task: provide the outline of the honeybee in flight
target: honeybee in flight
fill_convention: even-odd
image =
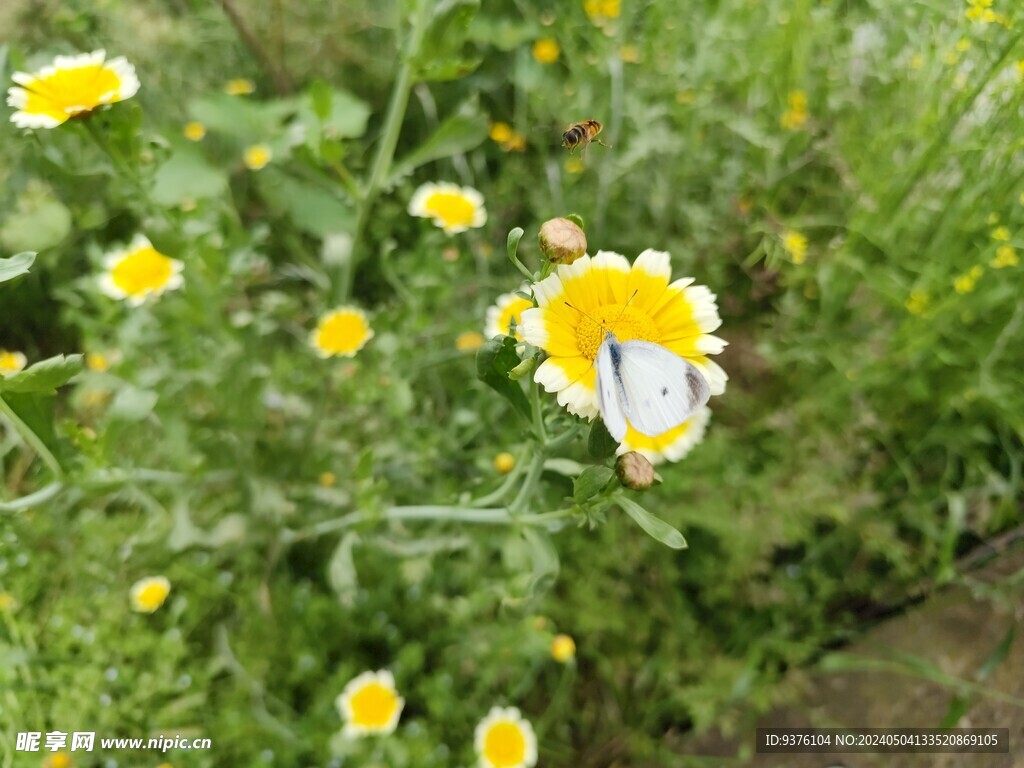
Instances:
[[[563,134],[562,146],[569,148],[571,155],[576,148],[582,144],[584,157],[587,148],[592,141],[607,148],[611,148],[596,137],[602,131],[602,124],[596,120],[588,119],[571,125]]]

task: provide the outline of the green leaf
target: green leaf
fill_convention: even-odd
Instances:
[[[455,79],[470,73],[479,65],[481,58],[465,50],[470,24],[481,5],[480,0],[437,0],[431,10],[431,20],[419,49],[420,53],[414,62],[417,79],[422,81]]]
[[[602,492],[608,485],[615,474],[611,468],[602,466],[590,466],[574,481],[573,499],[577,504],[581,504]]]
[[[329,561],[327,575],[329,585],[343,605],[350,606],[354,603],[358,586],[358,576],[354,560],[353,551],[355,546],[359,541],[359,536],[352,531],[344,535],[336,547]]]
[[[602,419],[597,419],[592,424],[588,439],[588,451],[595,459],[605,459],[614,455],[618,447],[618,443],[609,433]]]
[[[5,259],[0,259],[0,283],[7,281],[24,274],[28,274],[29,270],[35,259],[37,253],[30,251],[26,251]]]
[[[159,398],[156,392],[129,386],[120,390],[112,401],[107,413],[108,417],[112,420],[130,423],[141,421],[151,414],[157,403]]]
[[[0,241],[5,249],[16,252],[31,251],[41,251],[59,244],[70,233],[72,225],[72,216],[70,211],[61,201],[56,198],[50,188],[41,182],[34,181],[29,183],[24,191],[18,198],[13,210],[8,213],[0,229]]]
[[[619,507],[630,516],[646,533],[660,542],[674,549],[685,549],[687,544],[682,534],[676,529],[664,521],[655,516],[631,499],[621,496],[615,500]]]
[[[29,393],[3,392],[3,399],[15,414],[38,438],[48,448],[53,452],[56,448],[58,443],[54,428],[54,406],[55,396],[50,393],[43,393],[35,392]]]
[[[261,101],[224,94],[215,94],[192,101],[189,107],[189,113],[193,119],[203,124],[208,130],[234,137],[244,144],[266,143],[274,136],[278,134],[285,119],[298,111],[300,104],[297,99],[286,99]]]
[[[471,113],[456,114],[441,124],[437,129],[425,142],[394,164],[388,185],[392,186],[417,168],[429,162],[469,151],[483,142],[487,137],[488,132],[487,119],[473,109]]]
[[[521,362],[515,350],[516,343],[515,338],[508,336],[490,338],[478,351],[476,358],[478,378],[511,402],[514,408],[526,418],[530,419],[530,406],[525,394],[519,384],[509,379],[509,372]]]
[[[527,22],[505,16],[498,17],[491,14],[485,14],[476,16],[471,22],[467,36],[470,40],[501,51],[511,51],[536,38],[538,28],[536,22]]]
[[[278,214],[289,218],[296,227],[310,234],[321,237],[341,232],[354,233],[356,221],[355,211],[347,204],[326,188],[296,179],[273,168],[268,168],[256,176],[257,185],[263,198]]]
[[[515,262],[517,257],[518,246],[524,234],[524,229],[520,227],[515,227],[509,231],[507,238],[506,247],[508,256],[511,261]]]
[[[210,165],[196,148],[183,146],[176,149],[169,159],[159,168],[154,176],[151,196],[154,202],[166,206],[176,206],[188,199],[194,200],[221,196],[227,188],[227,178],[225,173]]]
[[[41,394],[48,394],[53,392],[81,370],[83,357],[79,354],[66,356],[60,355],[38,362],[22,371],[8,376],[0,376],[0,393]]]
[[[421,81],[429,81],[438,82],[462,78],[471,73],[483,62],[481,57],[473,58],[457,58],[435,61],[425,65],[421,65],[419,74]]]
[[[528,587],[530,594],[537,595],[548,591],[556,581],[560,567],[559,556],[550,536],[536,527],[525,527],[522,532],[530,550],[532,561],[533,575]]]

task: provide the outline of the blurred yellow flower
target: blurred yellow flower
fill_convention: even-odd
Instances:
[[[464,232],[471,228],[479,228],[485,224],[487,216],[482,195],[475,189],[444,182],[423,184],[416,191],[410,201],[408,208],[409,214],[417,217],[430,218],[434,224],[450,235]]]
[[[566,159],[564,165],[566,172],[570,174],[575,175],[582,173],[585,169],[585,165],[581,157],[571,156]]]
[[[914,54],[909,61],[909,67],[914,70],[920,70],[924,63],[924,57],[920,54]]]
[[[272,159],[272,152],[269,146],[265,144],[256,144],[246,148],[243,156],[243,160],[246,167],[251,170],[256,171],[263,169]]]
[[[405,702],[397,693],[393,676],[389,671],[383,670],[376,672],[364,672],[349,682],[336,700],[336,706],[341,716],[345,721],[344,734],[351,738],[375,734],[390,734],[395,730]]]
[[[1004,226],[1000,226],[992,231],[991,236],[993,240],[1005,242],[1010,240],[1011,236],[1010,230]]]
[[[333,487],[336,483],[336,474],[330,471],[325,471],[320,474],[318,481],[319,485],[326,488]]]
[[[515,458],[511,453],[503,452],[494,457],[493,463],[495,470],[501,474],[508,474],[515,466]]]
[[[513,131],[510,125],[504,122],[495,122],[490,125],[489,132],[489,136],[492,141],[500,144],[509,140],[513,135]]]
[[[71,768],[74,764],[71,756],[64,752],[58,751],[48,756],[43,763],[43,768]]]
[[[796,231],[790,230],[785,233],[783,237],[783,247],[789,254],[794,264],[802,264],[805,262],[808,248],[808,240],[804,235]]]
[[[17,605],[17,601],[15,597],[9,593],[4,592],[0,592],[0,612],[10,611]]]
[[[619,50],[618,55],[621,60],[626,63],[636,63],[640,61],[640,54],[637,48],[631,45],[624,45]]]
[[[90,371],[103,373],[109,369],[110,364],[106,356],[98,352],[91,352],[86,354],[85,359],[85,365]]]
[[[923,316],[927,310],[930,303],[930,296],[926,291],[919,289],[913,289],[904,303],[906,308],[912,315]]]
[[[1004,245],[997,248],[995,256],[989,265],[995,269],[999,269],[1016,266],[1019,262],[1018,256],[1013,246],[1008,245]]]
[[[16,351],[10,351],[0,348],[0,376],[7,374],[19,372],[24,369],[27,363],[27,358],[23,353]]]
[[[353,357],[374,335],[364,311],[352,306],[337,307],[326,313],[319,319],[317,327],[310,335],[310,344],[322,359],[334,356]]]
[[[530,723],[521,717],[519,709],[494,707],[475,729],[474,746],[480,761],[481,768],[531,768],[537,763],[537,747],[535,734]]]
[[[957,41],[955,47],[956,51],[960,52],[964,52],[970,49],[971,43],[968,38],[962,38]]]
[[[687,105],[691,104],[696,100],[697,94],[695,90],[691,88],[687,88],[676,92],[675,100],[678,104]]]
[[[541,38],[534,43],[532,50],[533,59],[543,64],[548,64],[553,63],[558,60],[560,53],[560,47],[556,40],[552,38]]]
[[[168,579],[162,576],[156,576],[142,579],[136,582],[130,589],[130,600],[132,609],[137,612],[144,613],[153,613],[163,605],[171,590],[171,585]]]
[[[88,113],[100,106],[115,103],[132,97],[139,90],[139,82],[133,66],[123,57],[107,60],[105,51],[98,50],[91,53],[74,56],[57,56],[52,64],[34,73],[15,72],[11,77],[20,87],[12,87],[8,90],[7,105],[16,109],[10,119],[17,127],[33,129],[57,127],[71,118]]]
[[[252,80],[243,78],[229,80],[224,87],[224,92],[230,95],[249,95],[256,91],[255,85]]]
[[[491,140],[501,145],[505,151],[524,151],[526,144],[525,136],[512,129],[507,123],[501,122],[496,122],[491,124],[489,131],[489,136]]]
[[[184,281],[182,275],[183,263],[159,253],[145,236],[140,234],[135,237],[127,247],[110,252],[103,260],[105,271],[99,279],[99,286],[102,292],[112,298],[126,301],[131,306],[138,306],[150,299],[156,299],[166,291],[174,290],[182,286]]]
[[[558,634],[552,641],[550,651],[552,658],[559,663],[566,663],[575,657],[576,647],[574,640],[571,636],[564,634]]]
[[[974,291],[979,278],[983,275],[984,269],[981,265],[976,265],[967,272],[957,277],[954,281],[954,288],[957,293],[964,294]]]
[[[621,10],[621,4],[620,0],[584,0],[584,10],[589,19],[594,23],[598,25],[604,24],[608,20],[614,19],[619,17]]]
[[[487,341],[481,333],[474,331],[467,331],[458,335],[455,340],[455,346],[458,351],[473,351],[478,349]]]
[[[190,141],[197,142],[202,140],[206,134],[205,126],[201,123],[196,121],[191,121],[185,124],[183,131],[184,136]]]
[[[794,90],[789,93],[787,99],[789,108],[783,114],[780,119],[780,124],[785,128],[789,130],[798,130],[804,127],[808,119],[807,102],[807,97],[805,92],[801,90]]]
[[[498,296],[495,304],[487,309],[484,334],[488,339],[496,336],[511,335],[513,324],[516,329],[515,334],[516,340],[522,340],[519,330],[522,323],[521,315],[524,310],[533,306],[533,302],[514,293],[506,293]]]

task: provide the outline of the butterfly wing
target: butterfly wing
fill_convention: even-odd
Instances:
[[[627,431],[626,417],[623,411],[624,393],[623,383],[618,372],[621,359],[621,345],[609,333],[599,349],[596,360],[597,369],[596,388],[599,411],[608,431],[617,442],[621,442]]]
[[[694,365],[662,346],[645,341],[633,340],[619,344],[619,360],[615,370],[621,386],[621,411],[632,426],[639,432],[648,436],[657,436],[683,423],[710,399],[710,388],[704,377]]]

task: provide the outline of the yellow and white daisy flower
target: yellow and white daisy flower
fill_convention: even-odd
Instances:
[[[531,724],[521,717],[520,711],[516,708],[506,708],[494,707],[476,727],[474,745],[480,761],[481,768],[531,768],[537,763],[537,743]]]
[[[462,187],[446,182],[424,184],[417,189],[410,201],[408,208],[409,214],[417,217],[430,218],[435,225],[443,229],[448,234],[456,234],[466,231],[470,228],[478,228],[484,226],[487,217],[482,194],[471,187]]]
[[[106,256],[103,263],[106,270],[99,280],[100,288],[108,297],[127,301],[130,306],[138,306],[150,299],[155,299],[166,291],[178,289],[185,283],[182,275],[183,263],[158,252],[144,235],[137,235],[127,247],[113,251]]]
[[[539,307],[523,310],[521,332],[525,341],[545,350],[548,356],[535,372],[535,380],[551,393],[557,393],[558,403],[577,415],[590,419],[598,415],[595,360],[607,329],[612,329],[620,342],[638,339],[658,344],[686,359],[702,372],[713,396],[724,393],[727,377],[724,371],[707,356],[721,353],[727,342],[711,334],[721,325],[714,294],[705,286],[693,285],[694,278],[683,278],[670,283],[671,269],[668,253],[647,249],[631,264],[620,254],[602,251],[591,257],[585,255],[570,265],[558,265],[556,272],[532,287]],[[629,424],[624,449],[639,451],[640,436]]]
[[[682,459],[698,444],[702,441],[711,415],[711,410],[705,406],[697,411],[692,417],[682,424],[655,437],[646,436],[634,429],[631,425],[627,425],[627,432],[615,454],[619,455],[632,451],[642,455],[654,465],[666,460],[674,462]]]
[[[518,340],[523,340],[519,330],[522,325],[522,312],[533,307],[533,302],[513,293],[507,293],[499,296],[495,304],[488,308],[486,315],[485,334],[487,338],[512,334],[513,323],[516,329],[515,336]]]
[[[12,373],[16,373],[24,369],[27,364],[27,358],[23,353],[16,351],[10,351],[0,348],[0,376]]]
[[[390,734],[395,730],[405,703],[403,698],[398,695],[392,674],[387,669],[375,672],[364,672],[349,682],[336,700],[336,705],[341,716],[345,721],[343,732],[347,737],[357,737],[375,734]]]
[[[30,129],[55,128],[73,117],[90,112],[100,106],[128,99],[138,91],[140,85],[133,66],[123,57],[106,60],[106,51],[98,50],[91,53],[74,56],[57,56],[53,64],[33,73],[15,72],[11,78],[21,87],[12,87],[8,90],[7,105],[16,109],[10,119],[17,127]]]
[[[317,327],[310,336],[310,343],[320,357],[325,358],[334,356],[353,357],[374,335],[365,313],[354,306],[337,307],[326,313],[319,319]]]
[[[156,576],[142,579],[136,582],[130,589],[130,602],[133,610],[142,613],[153,613],[163,605],[171,589],[171,585],[168,579],[162,576]]]

